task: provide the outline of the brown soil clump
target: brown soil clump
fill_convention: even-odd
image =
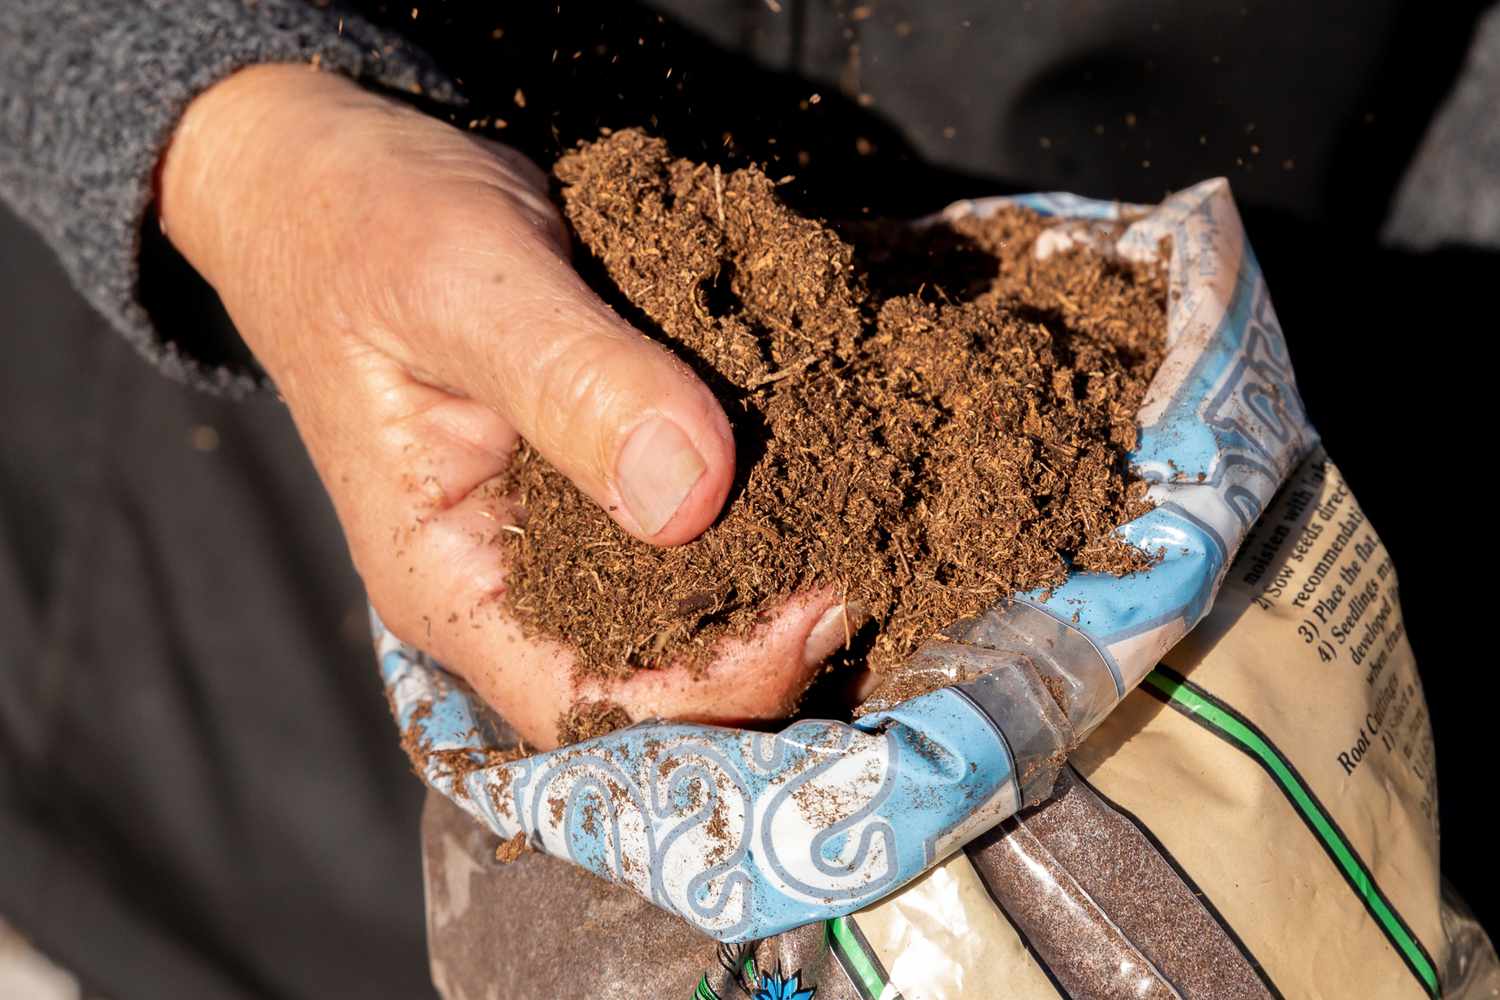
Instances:
[[[502,841],[495,847],[494,856],[497,863],[508,864],[515,862],[523,854],[531,849],[525,831],[520,831],[510,838]]]
[[[624,708],[611,701],[578,701],[558,718],[556,725],[559,743],[570,744],[600,736],[631,725],[632,720]]]
[[[1113,529],[1149,508],[1125,458],[1137,439],[1136,413],[1165,347],[1166,271],[1077,248],[1035,259],[1034,243],[1050,222],[1022,209],[914,230],[904,225],[862,225],[840,231],[785,207],[772,180],[755,168],[729,172],[671,157],[662,141],[628,130],[565,155],[555,168],[567,219],[615,288],[621,313],[679,353],[714,389],[736,429],[740,474],[722,517],[699,540],[665,550],[636,541],[524,444],[500,489],[517,494],[525,512],[525,534],[501,532],[511,565],[505,602],[525,628],[574,647],[580,671],[617,675],[682,659],[701,664],[724,636],[743,636],[789,595],[825,588],[866,608],[878,624],[870,661],[878,670],[897,663],[940,628],[1025,590],[1056,586],[1071,566],[1119,574],[1148,566],[1150,557],[1114,538]]]

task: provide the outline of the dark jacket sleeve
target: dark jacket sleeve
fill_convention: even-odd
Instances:
[[[45,237],[86,299],[167,375],[236,396],[257,383],[250,365],[206,363],[194,348],[194,330],[159,328],[141,299],[141,235],[151,208],[153,172],[185,105],[201,91],[241,67],[264,62],[313,62],[390,90],[447,95],[447,84],[416,51],[335,5],[316,6],[305,0],[5,0],[0,5],[0,198]]]

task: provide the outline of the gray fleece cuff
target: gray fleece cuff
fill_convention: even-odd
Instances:
[[[453,100],[452,86],[420,55],[393,36],[333,6],[316,7],[302,0],[5,0],[8,9],[0,19],[0,196],[45,237],[86,299],[167,375],[218,393],[240,396],[258,386],[257,374],[244,367],[210,367],[192,355],[193,330],[157,330],[140,299],[141,232],[151,206],[153,172],[180,116],[194,96],[241,67],[266,62],[312,62],[386,88]]]

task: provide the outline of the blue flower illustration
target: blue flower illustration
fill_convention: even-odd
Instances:
[[[779,972],[775,974],[767,973],[763,974],[751,1000],[814,1000],[816,987],[803,988],[800,983],[800,971],[784,979]]]

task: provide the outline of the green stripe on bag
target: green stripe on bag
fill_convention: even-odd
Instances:
[[[845,916],[825,921],[825,932],[830,946],[845,972],[863,1000],[901,1000],[901,995],[890,986],[886,971],[851,917]]]
[[[1368,868],[1283,753],[1256,726],[1224,702],[1162,665],[1145,677],[1144,687],[1149,693],[1255,760],[1271,777],[1327,853],[1354,892],[1424,989],[1433,997],[1441,997],[1441,986],[1432,958],[1378,886]]]

